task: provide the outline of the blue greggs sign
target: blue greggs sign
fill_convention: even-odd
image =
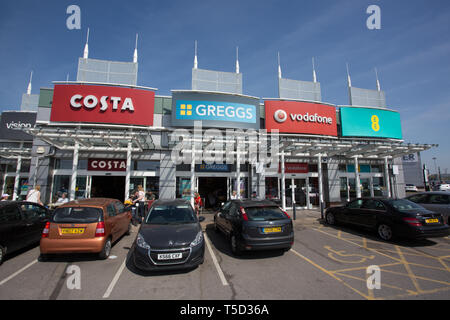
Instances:
[[[173,93],[172,125],[177,126],[192,126],[194,121],[202,121],[203,126],[227,128],[249,128],[260,129],[259,100],[250,97],[224,94],[192,92],[184,92],[179,94]]]

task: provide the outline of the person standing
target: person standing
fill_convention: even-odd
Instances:
[[[197,215],[198,217],[199,215],[200,207],[203,205],[202,200],[199,193],[197,191],[195,194],[194,203],[195,207],[195,211]]]
[[[9,197],[9,194],[5,193],[4,194],[3,193],[0,201],[7,201]]]
[[[40,198],[41,196],[40,189],[40,185],[37,185],[27,193],[26,201],[37,203],[41,205],[43,205],[43,204]]]
[[[235,191],[233,191],[231,196],[231,200],[237,200],[238,198],[237,192]]]
[[[142,218],[145,216],[145,193],[143,188],[142,185],[138,185],[137,197],[134,201],[135,205],[136,203],[138,207],[138,213],[141,219]]]

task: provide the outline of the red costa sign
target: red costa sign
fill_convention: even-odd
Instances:
[[[155,92],[141,89],[112,86],[84,85],[75,84],[77,85],[55,85],[50,120],[61,122],[77,122],[100,123],[123,124],[153,126],[154,104],[154,100]]]
[[[309,171],[308,167],[308,163],[285,163],[285,173],[308,173]],[[281,173],[281,163],[279,166],[279,173]]]
[[[286,101],[277,100],[273,101],[265,101],[266,125],[266,129],[269,131],[275,129],[282,133],[296,133],[320,135],[337,136],[336,109],[332,106],[318,103],[314,103],[295,101]]]
[[[88,171],[126,171],[126,160],[124,159],[88,159],[88,165],[87,167]]]

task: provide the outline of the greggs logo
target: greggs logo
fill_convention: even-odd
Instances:
[[[97,107],[100,101],[100,111],[105,112],[110,106],[114,112],[115,111],[120,109],[120,111],[134,112],[134,107],[133,100],[128,97],[124,99],[122,103],[122,97],[106,96],[101,96],[99,100],[98,97],[94,95],[88,95],[84,97],[80,94],[76,94],[71,97],[70,102],[71,107],[77,109],[81,109],[83,106],[87,109],[93,109]]]

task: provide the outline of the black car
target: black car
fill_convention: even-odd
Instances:
[[[283,249],[289,250],[294,242],[294,233],[292,221],[288,214],[282,210],[278,205],[273,202],[266,200],[232,200],[225,203],[220,210],[214,217],[214,230],[223,232],[230,239],[230,244],[233,254],[239,255],[243,250]]]
[[[183,200],[155,200],[140,227],[137,237],[132,247],[132,260],[137,268],[146,271],[193,268],[203,263],[205,247],[203,232],[200,224],[204,219],[204,217],[197,217],[189,201]]]
[[[441,213],[448,225],[450,222],[450,193],[446,191],[435,191],[431,192],[424,192],[412,195],[404,198],[411,201],[425,208],[434,212]]]
[[[354,200],[343,206],[327,208],[325,215],[325,219],[328,224],[333,225],[340,222],[352,224],[376,230],[380,238],[387,241],[392,240],[395,236],[413,238],[427,238],[448,236],[449,232],[449,226],[445,224],[444,220],[442,215],[428,210],[410,201],[403,199],[364,198]]]
[[[47,221],[49,221],[51,214],[49,210],[39,204],[23,201],[0,201],[0,264],[4,261],[5,255],[26,247],[34,243],[38,243],[40,241],[41,235]]]

